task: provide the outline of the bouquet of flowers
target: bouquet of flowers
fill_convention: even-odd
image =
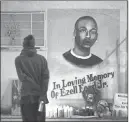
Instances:
[[[82,94],[83,97],[85,101],[85,109],[88,114],[88,116],[93,116],[95,111],[96,111],[96,106],[98,102],[100,99],[100,91],[96,88],[93,86],[85,86],[83,91]]]
[[[100,100],[97,105],[97,113],[99,117],[104,117],[111,116],[111,111],[108,103],[104,100]]]

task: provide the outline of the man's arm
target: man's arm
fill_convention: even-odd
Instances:
[[[49,78],[49,71],[47,61],[45,58],[41,58],[43,59],[42,62],[42,66],[43,64],[42,69],[42,73],[40,74],[42,74],[41,78],[42,76],[41,87],[41,93],[40,100],[43,100],[44,101],[47,95],[48,88]]]
[[[37,86],[37,89],[40,89],[40,86],[35,83],[35,81],[33,81],[33,79],[28,76],[24,73],[23,72],[21,67],[22,67],[19,60],[16,58],[15,60],[15,64],[18,77],[21,82],[28,81],[35,85],[36,88]]]
[[[23,73],[21,69],[20,61],[19,61],[17,57],[15,60],[15,65],[17,74],[20,81],[23,82],[26,78],[27,77],[26,74]]]

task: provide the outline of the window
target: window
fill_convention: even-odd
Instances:
[[[20,47],[22,46],[22,42],[24,38],[25,37],[29,34],[33,34],[35,36],[36,42],[36,46],[37,46],[41,47],[46,48],[46,44],[45,29],[45,12],[23,12],[25,13],[18,12],[8,13],[5,12],[1,13],[1,45],[2,47],[7,46],[16,47]]]

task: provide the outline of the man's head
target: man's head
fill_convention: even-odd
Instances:
[[[24,38],[23,45],[24,48],[31,48],[29,49],[34,48],[35,48],[35,39],[33,35],[28,35],[28,36]]]
[[[98,35],[97,31],[98,31],[97,23],[96,23],[95,19],[89,16],[82,16],[84,17],[80,17],[77,21],[76,20],[74,33],[75,39],[75,44],[79,47],[77,48],[84,49],[88,49],[94,44],[97,39]]]

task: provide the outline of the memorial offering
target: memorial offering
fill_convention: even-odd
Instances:
[[[97,89],[93,86],[85,86],[83,91],[82,94],[85,101],[85,111],[87,116],[93,116],[96,110],[96,105],[97,103],[100,99],[100,93],[98,89]]]

